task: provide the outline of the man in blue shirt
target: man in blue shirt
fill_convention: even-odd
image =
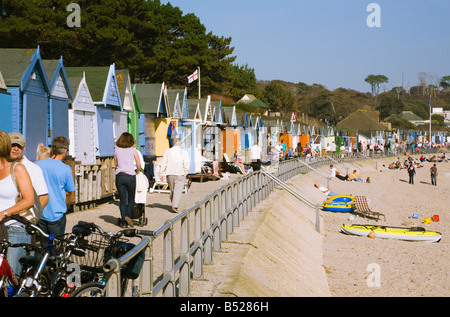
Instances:
[[[62,162],[65,158],[68,151],[69,141],[64,137],[56,137],[53,141],[51,147],[51,153],[50,158],[37,161],[37,165],[41,166],[48,189],[49,203],[43,210],[43,215],[37,225],[45,232],[48,234],[52,234],[55,236],[60,236],[65,233],[66,221],[66,214],[67,210],[66,199],[67,194],[75,190],[74,180],[72,174],[72,168],[68,165]]]

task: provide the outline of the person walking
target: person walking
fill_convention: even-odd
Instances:
[[[416,172],[415,169],[414,164],[411,162],[410,162],[407,168],[407,169],[409,176],[409,184],[414,184],[414,176]]]
[[[189,171],[190,163],[189,155],[185,150],[181,149],[181,143],[180,139],[176,138],[173,141],[173,146],[164,152],[160,165],[159,170],[161,181],[166,177],[168,183],[170,188],[170,199],[172,206],[172,212],[178,213],[178,209],[186,177]]]
[[[119,138],[116,143],[114,159],[116,166],[116,189],[117,187],[120,202],[119,206],[121,217],[121,225],[123,229],[127,226],[133,227],[134,225],[131,219],[132,212],[135,203],[136,183],[136,175],[141,171],[141,161],[137,150],[135,147],[135,141],[133,136],[129,132],[124,132]]]
[[[252,167],[254,171],[260,170],[261,166],[262,149],[261,148],[256,140],[255,140],[253,145],[250,150],[251,152]]]
[[[432,185],[437,186],[437,177],[438,173],[437,169],[436,164],[432,164],[434,165],[430,168],[431,181]]]
[[[4,131],[0,130],[0,217],[0,240],[8,240],[11,227],[17,225],[17,221],[11,218],[12,215],[16,215],[29,209],[34,206],[34,194],[31,179],[24,165],[16,161],[11,158],[11,139]],[[20,275],[20,270],[19,263],[13,259],[18,255],[8,253],[7,260],[11,260],[11,267],[16,275]],[[21,200],[17,199],[20,194]]]
[[[11,140],[11,158],[22,164],[26,169],[30,177],[34,189],[39,200],[40,207],[33,206],[32,209],[37,208],[41,208],[40,211],[48,205],[48,190],[42,170],[39,166],[29,160],[24,154],[26,147],[26,142],[24,136],[17,132],[13,132],[8,134]],[[10,221],[10,225],[7,228],[9,237],[9,241],[13,244],[26,243],[31,243],[31,235],[27,233],[26,229],[24,224],[17,221]],[[20,272],[22,266],[19,262],[19,259],[27,254],[26,250],[21,247],[12,247],[8,249],[8,261],[15,272]],[[33,214],[37,214],[36,209]]]
[[[63,162],[68,152],[69,142],[64,136],[60,136],[53,139],[51,146],[51,151],[50,158],[40,160],[35,163],[42,169],[48,189],[48,196],[49,200],[47,205],[43,210],[43,214],[37,225],[39,227],[48,234],[52,234],[56,237],[61,236],[65,233],[66,221],[66,215],[67,209],[66,198],[68,194],[76,189],[74,183],[71,167]]]

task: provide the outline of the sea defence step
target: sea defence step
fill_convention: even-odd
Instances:
[[[240,297],[306,297],[310,296],[319,297],[331,297],[326,273],[323,264],[323,244],[324,234],[316,232],[315,219],[315,210],[309,207],[278,186],[269,197],[255,206],[249,214],[229,237],[229,242],[222,242],[223,250],[215,254],[215,265],[205,267],[205,280],[193,282],[192,296],[200,296],[221,297],[225,296]],[[305,174],[298,175],[286,181],[286,185],[290,186],[318,204],[322,203],[326,197],[312,185],[317,182],[327,182],[322,176],[311,171]],[[363,175],[365,171],[374,173],[381,169],[382,165],[391,161],[395,158],[385,158],[378,161],[378,167],[373,160],[363,159],[358,161],[341,163],[340,170],[347,166],[351,172],[354,168]],[[324,165],[317,170],[324,175],[329,175],[329,165]],[[321,213],[319,228],[323,228],[322,219],[325,215]]]

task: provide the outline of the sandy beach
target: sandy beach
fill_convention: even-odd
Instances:
[[[386,166],[394,159],[386,159],[378,162],[378,170],[365,164],[356,170],[363,178],[370,177],[371,183],[344,182],[336,179],[329,185],[334,191],[344,194],[363,195],[370,199],[370,206],[372,210],[384,213],[387,217],[378,222],[361,218],[349,221],[349,215],[323,212],[325,226],[324,265],[328,278],[331,296],[386,296],[391,297],[400,296],[405,297],[416,296],[445,297],[450,295],[449,265],[450,261],[449,246],[450,227],[448,222],[449,216],[450,163],[437,163],[438,173],[437,186],[432,186],[429,170],[433,163],[424,162],[422,168],[418,168],[413,185],[409,184],[406,170],[389,170],[382,167],[383,162]],[[409,227],[415,225],[442,233],[443,237],[439,243],[410,242],[392,239],[371,238],[346,235],[339,232],[339,227],[344,223],[378,223],[393,226]],[[371,275],[373,266],[379,268],[380,287],[373,286]],[[424,219],[438,214],[440,222],[423,223]],[[419,214],[418,220],[409,217],[414,213]]]
[[[330,187],[335,193],[367,196],[372,210],[384,213],[387,219],[378,221],[361,217],[349,220],[350,214],[321,211],[321,234],[316,233],[314,227],[315,211],[302,203],[284,190],[276,188],[267,199],[258,204],[222,245],[222,251],[214,253],[214,265],[204,267],[204,278],[192,282],[191,293],[192,297],[255,296],[289,297],[294,296],[335,297],[408,297],[412,296],[445,297],[450,295],[448,269],[450,227],[448,223],[449,213],[450,163],[437,163],[438,173],[437,186],[431,186],[429,171],[431,163],[425,162],[423,168],[418,168],[414,185],[408,184],[407,170],[388,170],[381,165],[391,163],[394,158],[379,159],[377,169],[374,161],[366,160],[335,165],[344,174],[347,166],[351,172],[354,168],[363,179],[370,177],[371,183],[344,182],[337,179],[330,181]],[[401,240],[361,237],[340,233],[341,224],[363,223],[410,227],[416,225],[442,233],[443,239],[438,243],[409,242]],[[120,229],[114,224],[118,213],[118,202],[111,202],[86,211],[68,214],[68,229],[79,220],[93,221],[113,232]],[[327,197],[312,185],[316,182],[326,186],[326,180],[313,171],[288,179],[287,184],[317,204],[321,204]],[[170,213],[168,194],[148,194],[147,215],[150,223],[143,228],[154,230],[160,227],[165,220],[173,218],[174,214]],[[183,195],[181,208],[188,208],[207,195],[239,176],[232,173],[231,179],[204,183],[193,183],[190,194]],[[441,221],[424,224],[423,219],[438,214]],[[329,165],[324,165],[317,170],[325,175],[329,175]],[[380,281],[379,286],[371,284],[375,272]],[[418,213],[419,219],[408,218],[414,213]]]
[[[275,189],[267,199],[255,207],[243,223],[230,238],[231,243],[225,243],[222,252],[216,254],[216,265],[206,268],[205,280],[193,282],[193,296],[271,296],[275,297],[306,296],[335,297],[445,297],[450,295],[448,270],[449,256],[448,194],[450,187],[450,163],[438,163],[438,186],[432,186],[429,174],[430,162],[423,163],[424,167],[418,168],[414,185],[409,184],[406,170],[389,170],[385,168],[394,158],[379,159],[377,169],[374,161],[366,160],[338,165],[334,164],[341,173],[345,173],[347,166],[351,172],[354,168],[365,181],[370,176],[370,183],[345,182],[335,179],[330,182],[330,187],[335,193],[367,196],[372,210],[384,213],[387,219],[378,221],[361,217],[349,220],[351,214],[321,211],[321,233],[320,238],[304,226],[315,216],[313,210],[297,200],[283,189]],[[437,243],[410,242],[393,239],[371,238],[347,235],[340,232],[341,224],[376,224],[406,227],[415,225],[442,233],[443,239]],[[288,185],[320,205],[327,197],[312,186],[316,182],[326,186],[326,180],[314,171],[285,181]],[[261,278],[265,279],[271,275],[276,276],[269,288],[255,290],[248,287]],[[287,255],[280,252],[279,244],[289,246],[294,238],[298,247]],[[281,234],[270,230],[275,228],[264,229],[263,224],[273,222],[273,218],[283,226],[274,229],[282,230]],[[423,219],[439,214],[440,221],[424,224]],[[322,175],[329,175],[329,165],[317,169]],[[264,272],[249,273],[258,265],[265,266]],[[414,213],[418,213],[419,219],[408,218]],[[268,268],[267,262],[275,264]],[[261,256],[252,255],[259,252]]]

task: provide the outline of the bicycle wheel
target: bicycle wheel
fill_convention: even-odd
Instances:
[[[70,295],[70,297],[103,297],[104,295],[105,287],[106,286],[101,283],[97,282],[89,282],[75,289]]]

